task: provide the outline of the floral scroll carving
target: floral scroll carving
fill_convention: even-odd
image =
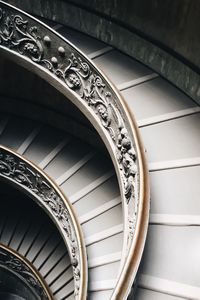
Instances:
[[[83,59],[71,51],[68,56],[64,53],[68,52],[62,47],[58,47],[58,57],[54,56],[48,58],[44,55],[51,46],[51,39],[46,35],[39,33],[39,27],[35,26],[30,26],[28,20],[24,20],[22,16],[11,14],[0,8],[0,45],[8,48],[28,57],[33,61],[43,66],[64,82],[67,86],[79,95],[94,110],[95,114],[99,116],[99,119],[104,128],[109,132],[112,139],[115,144],[122,177],[124,184],[124,193],[127,203],[134,197],[134,176],[137,171],[136,156],[135,151],[122,117],[118,109],[115,104],[114,93],[107,86],[103,78],[92,69],[88,62],[83,61]]]
[[[73,223],[72,222],[72,218],[63,200],[58,193],[45,177],[33,168],[32,166],[4,148],[0,148],[0,176],[3,176],[4,178],[8,178],[18,184],[25,187],[31,193],[39,198],[41,204],[48,209],[53,216],[56,220],[60,227],[64,230],[65,238],[67,242],[73,270],[75,285],[75,296],[78,297],[79,293],[80,282],[81,276],[80,251]]]
[[[39,297],[42,300],[48,300],[48,297],[44,289],[36,276],[32,270],[24,262],[9,251],[3,247],[0,246],[0,266],[7,269],[12,271],[17,274],[17,276],[21,277],[26,282],[28,286],[30,286]]]
[[[128,253],[134,234],[136,223],[138,210],[139,188],[139,180],[138,161],[133,138],[130,127],[125,120],[125,116],[118,99],[118,96],[111,86],[100,72],[81,54],[69,43],[41,24],[23,13],[5,5],[0,5],[0,47],[8,48],[18,54],[24,56],[50,72],[53,76],[62,81],[67,88],[74,92],[95,117],[101,127],[105,131],[115,157],[115,161],[118,169],[119,178],[126,215],[131,222],[126,221],[125,232],[127,232],[126,251]],[[55,209],[54,213],[57,213],[63,223],[62,212],[60,216],[60,208],[54,206],[52,199],[49,203]]]

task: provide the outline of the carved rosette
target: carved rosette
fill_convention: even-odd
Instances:
[[[83,250],[79,248],[78,238],[74,226],[71,215],[67,208],[65,203],[58,192],[44,176],[36,170],[33,166],[23,159],[11,152],[6,148],[0,147],[0,176],[7,178],[12,181],[21,186],[26,188],[26,190],[39,199],[39,203],[47,210],[49,211],[53,218],[61,229],[64,235],[64,238],[67,244],[72,265],[74,277],[75,289],[75,299],[79,299],[79,292],[81,276],[83,276],[83,272],[81,264],[80,253]]]
[[[4,247],[3,248],[0,244],[0,267],[6,268],[7,269],[13,272],[18,276],[23,279],[32,290],[38,295],[41,300],[48,300],[49,298],[46,292],[40,282],[40,281],[36,275],[33,271],[24,260],[22,260],[12,252]]]

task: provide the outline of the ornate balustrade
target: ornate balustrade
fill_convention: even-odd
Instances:
[[[14,152],[0,145],[0,177],[5,180],[13,184],[18,188],[28,194],[41,206],[55,223],[63,238],[68,249],[69,254],[73,270],[74,280],[74,289],[75,299],[85,299],[87,290],[87,262],[84,243],[79,224],[73,211],[73,209],[68,201],[55,184],[40,170],[26,159]]]
[[[121,96],[110,82],[94,64],[80,51],[69,42],[50,28],[29,15],[5,3],[0,0],[0,49],[2,53],[42,77],[62,93],[80,109],[91,122],[98,132],[105,144],[113,161],[118,178],[123,206],[124,224],[124,240],[121,267],[116,286],[111,299],[126,299],[134,282],[143,251],[147,231],[149,204],[149,194],[148,179],[143,146],[133,117],[126,106]],[[54,217],[66,238],[70,241],[70,237],[67,232],[68,224],[66,224],[68,216],[62,211],[50,201],[48,209]],[[78,293],[86,296],[84,275],[74,259],[74,275],[81,287]],[[51,189],[43,192],[54,198],[59,197],[58,203],[62,206],[63,201],[61,196],[51,194]],[[17,164],[20,169],[22,158],[13,153],[10,160],[17,159]],[[3,158],[2,162],[4,165],[6,156],[4,152],[9,151],[2,148]],[[30,173],[30,177],[36,182],[37,175]],[[44,197],[41,190],[37,196]],[[48,206],[48,200],[42,203]],[[26,169],[26,162],[22,166]],[[78,263],[81,258],[79,253]],[[76,249],[77,253],[82,249]]]

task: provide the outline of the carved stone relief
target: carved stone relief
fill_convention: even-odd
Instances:
[[[39,199],[40,204],[49,211],[55,221],[63,231],[65,240],[68,246],[72,264],[74,277],[75,287],[75,295],[78,300],[80,284],[81,276],[83,276],[82,269],[80,261],[80,254],[81,250],[78,244],[78,241],[75,230],[71,215],[64,202],[64,201],[59,194],[47,179],[40,173],[36,170],[26,161],[15,155],[4,148],[0,148],[0,175],[11,180],[20,186],[25,187],[28,191]]]

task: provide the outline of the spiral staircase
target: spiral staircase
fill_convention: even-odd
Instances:
[[[0,178],[2,205],[0,221],[0,299],[87,299],[95,300],[104,299],[168,300],[189,299],[200,299],[199,271],[200,251],[199,233],[200,215],[199,197],[200,145],[199,135],[200,125],[200,109],[198,104],[156,73],[141,63],[96,39],[50,20],[41,19],[48,27],[25,13],[0,1],[1,95],[0,120]],[[148,165],[150,183],[151,206],[149,215],[148,177],[146,171],[146,160]],[[89,89],[87,84],[82,91],[79,84],[86,78],[95,91]],[[20,272],[27,267],[35,284]],[[37,52],[41,44],[46,47],[41,57]],[[16,287],[22,283],[27,286],[26,291]],[[66,67],[63,74],[65,61],[70,62],[70,68]],[[148,223],[148,232],[144,253],[142,258]],[[74,53],[69,59],[67,47]],[[16,268],[13,259],[17,259],[20,268]],[[5,253],[12,259],[4,261]],[[105,95],[100,92],[107,87]],[[23,45],[15,43],[23,40]],[[72,241],[77,246],[71,248]],[[44,37],[42,43],[39,34]],[[89,77],[95,71],[97,75]]]

